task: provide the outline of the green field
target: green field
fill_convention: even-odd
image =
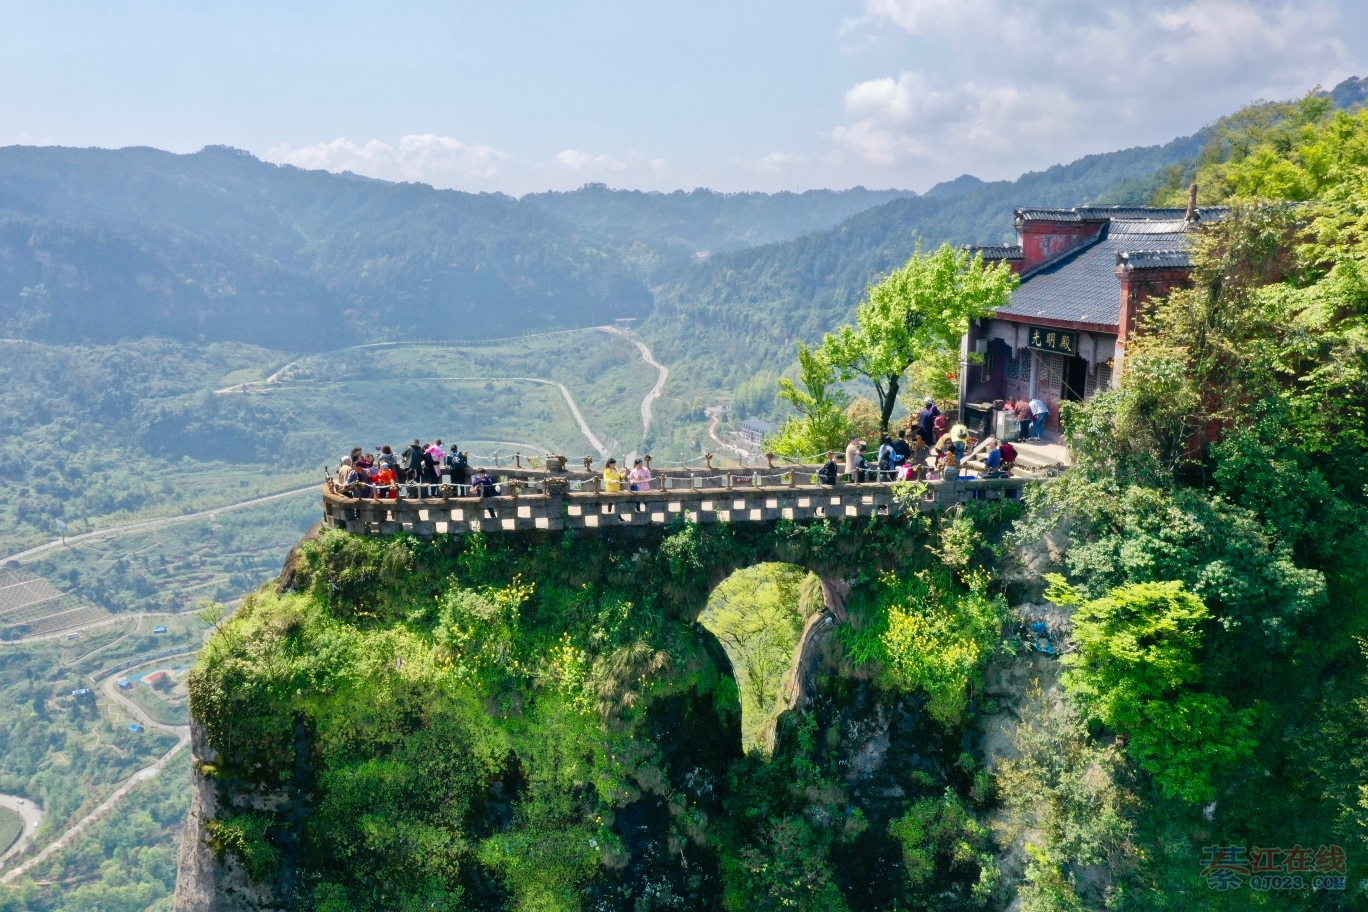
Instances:
[[[185,725],[190,723],[188,704],[184,698],[178,701],[164,698],[150,687],[139,682],[135,682],[134,686],[124,694],[156,721],[164,725]],[[138,674],[144,673],[148,669],[140,669]]]
[[[0,855],[11,847],[23,832],[23,821],[18,813],[8,808],[0,807]]]

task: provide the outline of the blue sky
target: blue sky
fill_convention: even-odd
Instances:
[[[1258,97],[1292,97],[1313,86],[1368,73],[1368,3],[1357,0],[1154,0],[1117,4],[1088,0],[765,0],[677,4],[610,2],[254,2],[219,4],[139,0],[39,4],[0,2],[0,144],[147,145],[184,152],[212,143],[232,144],[270,160],[464,189],[519,193],[597,181],[649,190],[709,186],[724,190],[865,186],[919,189],[967,171],[992,180],[1095,152],[1168,140]]]

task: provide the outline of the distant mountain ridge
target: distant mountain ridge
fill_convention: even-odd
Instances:
[[[808,233],[829,228],[854,215],[894,199],[914,197],[916,193],[906,190],[868,190],[862,186],[840,191],[826,190],[768,193],[749,192],[725,194],[703,188],[666,193],[611,189],[602,183],[586,185],[574,191],[529,194],[521,198],[591,234],[623,244],[642,243],[677,253],[720,252],[787,240]]]

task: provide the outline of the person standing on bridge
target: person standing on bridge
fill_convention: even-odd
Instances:
[[[406,482],[416,482],[420,478],[423,450],[420,439],[415,437],[411,444],[402,454],[402,480]]]
[[[631,491],[649,491],[652,478],[651,472],[644,464],[642,459],[638,458],[634,462],[633,467],[628,476]]]
[[[451,444],[450,452],[442,462],[449,472],[452,484],[459,485],[467,485],[469,477],[468,459],[465,453],[461,452],[458,444]]]
[[[603,476],[604,484],[604,489],[606,493],[614,493],[621,492],[624,479],[623,473],[618,469],[616,459],[610,457],[605,465]]]
[[[858,435],[851,435],[848,445],[845,450],[845,471],[852,483],[856,483],[860,481],[859,473],[862,460],[860,456]]]

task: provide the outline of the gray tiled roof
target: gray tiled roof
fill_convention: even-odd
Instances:
[[[1130,270],[1190,268],[1192,264],[1190,254],[1185,250],[1132,250],[1117,253],[1116,266]]]
[[[982,254],[984,261],[1003,260],[1019,260],[1024,258],[1023,249],[1018,245],[965,245],[963,249],[971,255]]]
[[[1070,252],[1026,274],[1007,307],[1000,309],[998,314],[1019,319],[1035,318],[1116,326],[1119,320],[1120,286],[1116,274],[1118,254],[1143,250],[1147,256],[1185,255],[1189,245],[1186,222],[1180,217],[1176,219],[1114,220],[1105,225],[1096,242]]]
[[[1063,209],[1022,207],[1014,210],[1014,217],[1019,220],[1029,220],[1067,222],[1095,221],[1112,219],[1121,220],[1168,220],[1183,219],[1186,214],[1185,208],[1128,207],[1079,207]],[[1221,207],[1207,207],[1196,210],[1200,221],[1221,220],[1228,210]]]

